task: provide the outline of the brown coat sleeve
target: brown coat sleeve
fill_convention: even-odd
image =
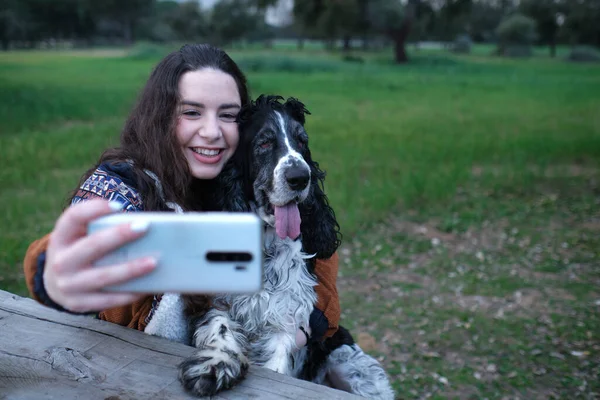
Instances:
[[[340,318],[341,311],[338,293],[336,283],[337,279],[339,258],[336,252],[330,259],[319,259],[316,261],[315,272],[318,280],[318,284],[315,289],[317,293],[317,302],[316,307],[324,313],[328,320],[329,326],[324,337],[331,337],[337,331]]]
[[[26,284],[28,288],[30,294],[35,300],[39,302],[41,300],[34,294],[34,277],[36,273],[37,269],[37,261],[40,254],[46,251],[50,237],[50,234],[48,234],[43,237],[33,242],[29,247],[26,253],[23,263],[24,272]]]
[[[146,326],[146,318],[149,314],[152,306],[153,296],[148,296],[130,305],[115,308],[103,311],[99,313],[99,318],[103,320],[136,329],[140,330],[144,330]],[[34,279],[37,269],[37,261],[40,254],[46,251],[50,237],[50,233],[33,242],[29,247],[25,255],[23,264],[25,279],[29,292],[32,298],[39,302],[41,300],[34,294]]]
[[[147,324],[146,319],[150,313],[152,306],[154,296],[150,295],[143,298],[129,305],[114,308],[103,311],[99,313],[99,319],[142,331],[144,331]]]

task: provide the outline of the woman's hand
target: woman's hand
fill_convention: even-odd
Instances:
[[[51,234],[47,251],[44,273],[44,283],[47,294],[52,300],[68,310],[75,312],[94,312],[132,303],[145,295],[137,293],[103,292],[104,287],[124,282],[151,272],[156,266],[156,260],[152,258],[142,258],[125,263],[106,267],[91,267],[94,261],[127,243],[135,240],[144,235],[148,229],[148,224],[124,224],[99,231],[87,236],[87,224],[101,216],[120,211],[122,206],[118,203],[99,199],[95,199],[77,204],[65,210],[58,220]]]

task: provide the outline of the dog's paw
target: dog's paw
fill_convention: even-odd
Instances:
[[[181,363],[179,367],[179,378],[186,390],[197,396],[208,396],[213,395],[222,390],[231,388],[239,381],[244,378],[248,370],[249,364],[246,356],[227,349],[219,349],[208,347],[199,351],[193,356]]]

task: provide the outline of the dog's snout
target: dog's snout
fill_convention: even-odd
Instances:
[[[310,179],[310,175],[309,171],[305,168],[299,167],[290,167],[285,170],[285,178],[289,186],[293,190],[299,191],[306,188],[308,184]]]

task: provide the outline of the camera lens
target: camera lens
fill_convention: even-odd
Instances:
[[[206,260],[213,262],[248,262],[253,259],[252,254],[247,252],[223,252],[211,251],[206,254]]]

